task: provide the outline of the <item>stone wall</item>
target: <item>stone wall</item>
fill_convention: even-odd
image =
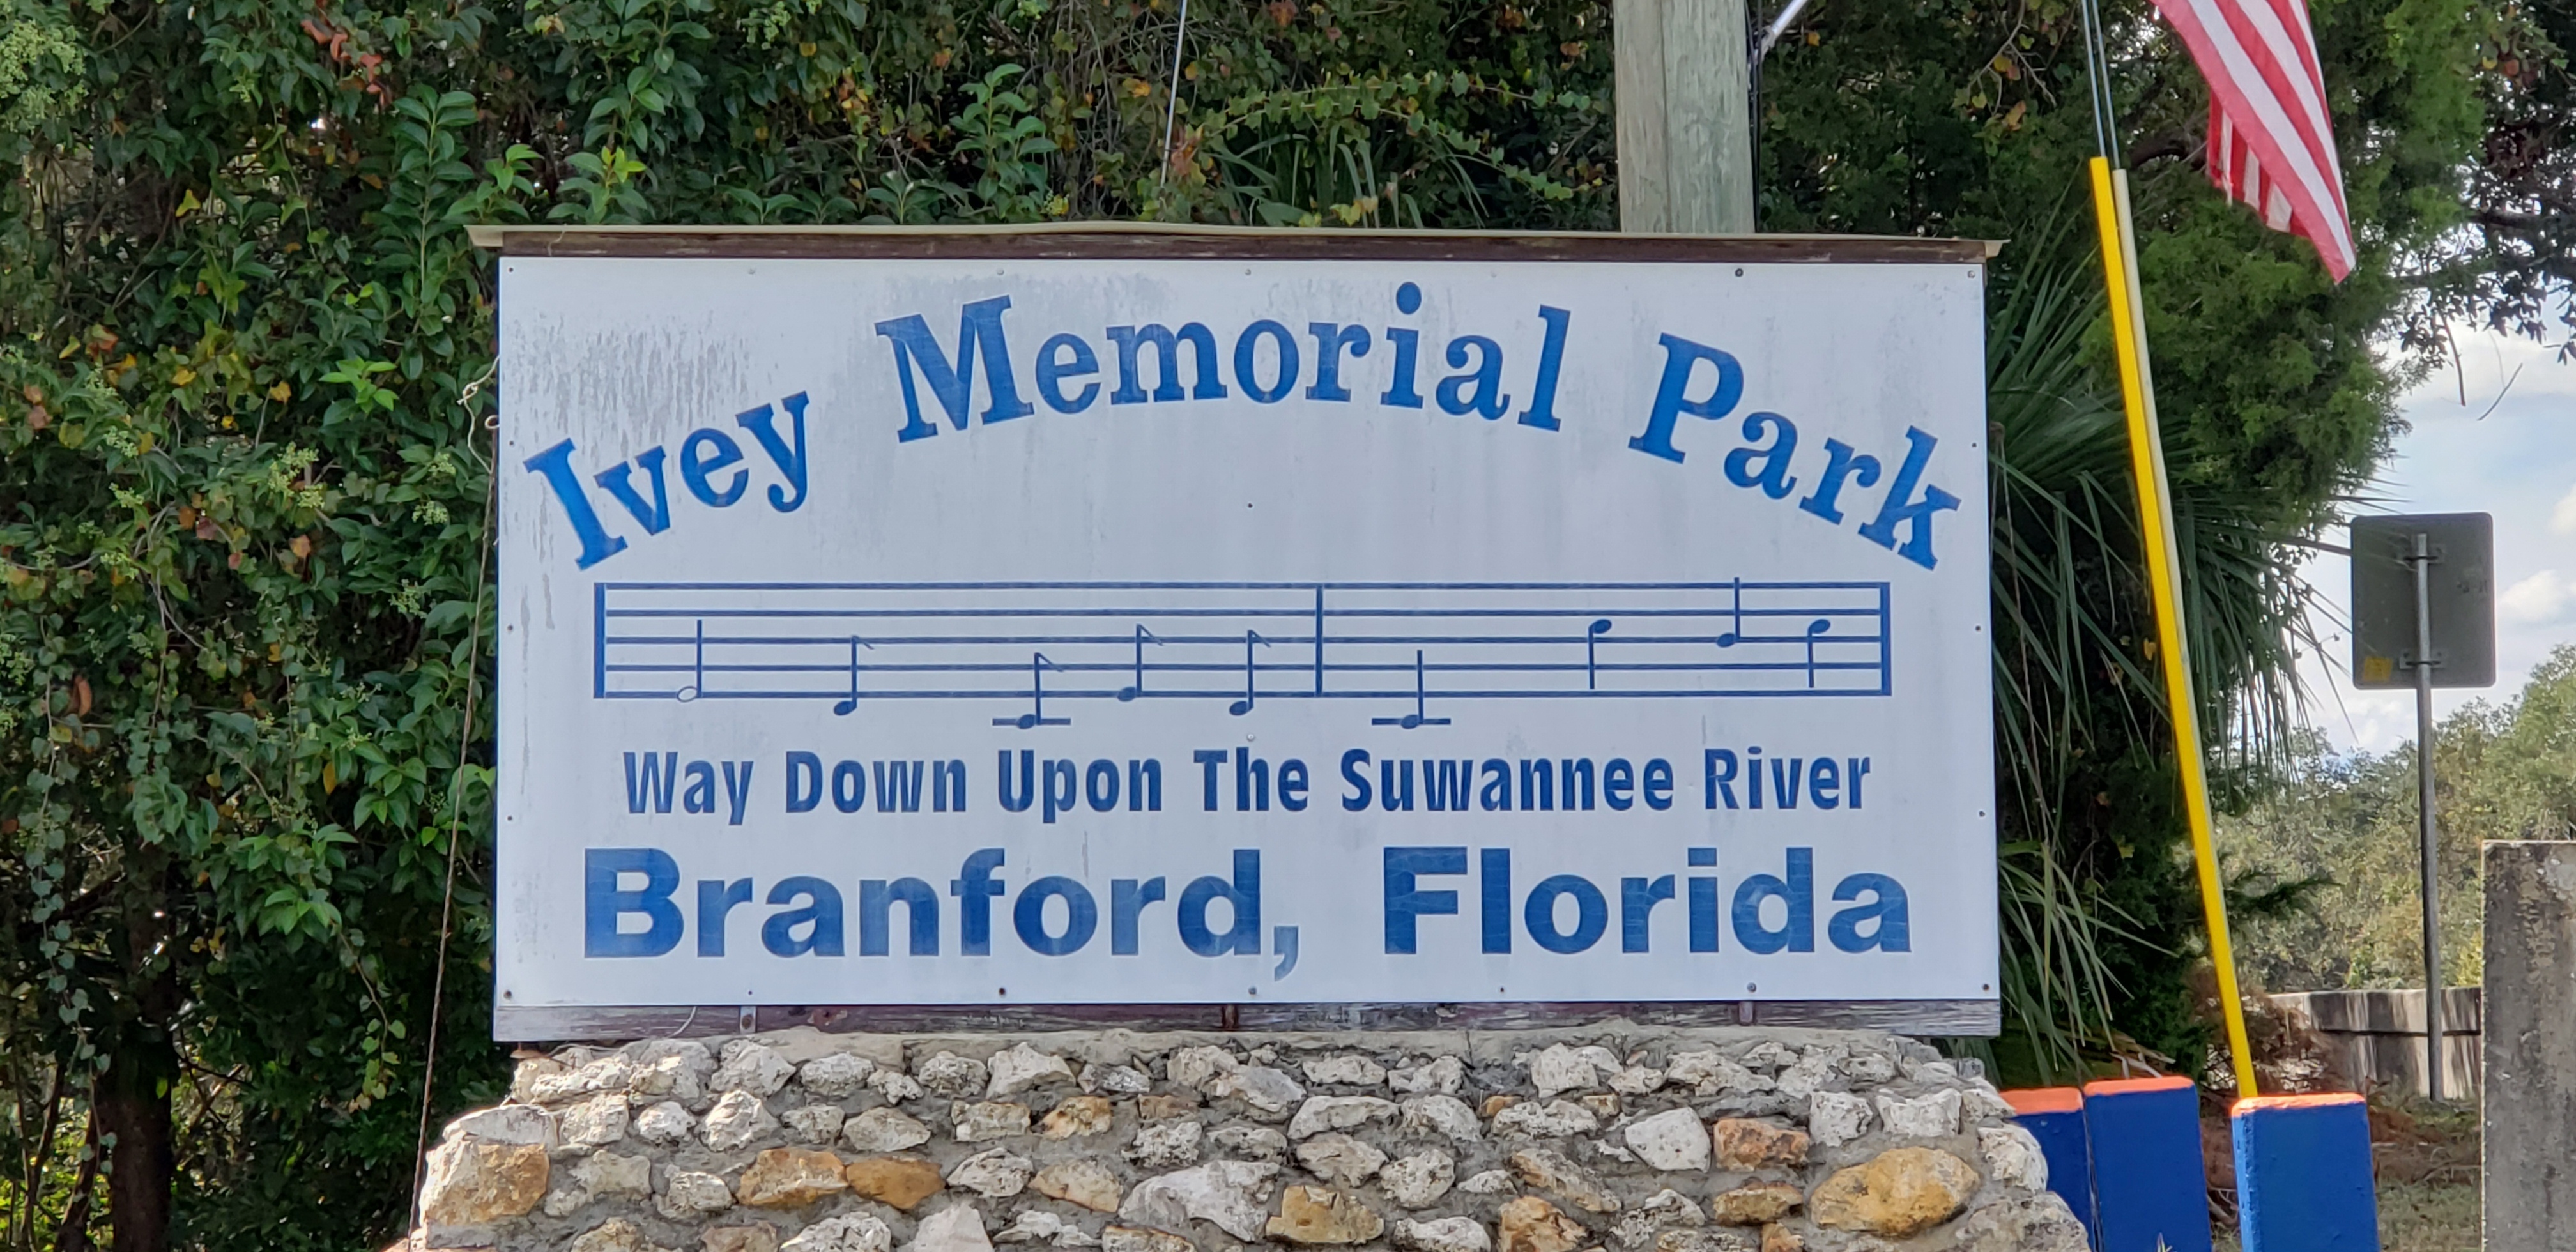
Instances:
[[[574,1047],[520,1064],[509,1102],[453,1121],[432,1156],[414,1249],[485,1248],[555,1252],[986,1252],[1011,1243],[1118,1252],[1270,1252],[1319,1245],[1425,1252],[1904,1252],[1920,1249],[2083,1251],[2083,1231],[2046,1185],[2041,1153],[1981,1076],[1913,1041],[1867,1032],[1636,1028],[1616,1023],[1562,1031],[1200,1035],[1093,1032],[963,1039],[824,1034],[803,1030],[717,1041],[655,1040],[613,1049]]]

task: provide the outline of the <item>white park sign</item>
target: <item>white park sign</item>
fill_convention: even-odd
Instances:
[[[1163,259],[505,255],[501,263],[502,492],[497,985],[502,1007],[1995,999],[1996,973],[1981,266],[1972,260],[1750,261],[1276,259]]]

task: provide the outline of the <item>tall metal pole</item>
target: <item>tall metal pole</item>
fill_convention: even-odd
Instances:
[[[2439,918],[2437,898],[2437,847],[2434,757],[2433,668],[2430,616],[2430,567],[2433,562],[2428,534],[2414,534],[2410,563],[2413,567],[2416,617],[2415,669],[2417,708],[2422,935],[2426,982],[2426,1073],[2428,1098],[2439,1102],[2443,1096],[2443,982],[2439,954]]]

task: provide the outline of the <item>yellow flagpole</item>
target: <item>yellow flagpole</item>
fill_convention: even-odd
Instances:
[[[2089,164],[2108,290],[2119,374],[2157,627],[2157,647],[2171,713],[2194,857],[2239,1097],[2259,1094],[2235,970],[2214,843],[2204,759],[2181,614],[2181,585],[2172,520],[2171,494],[2157,422],[2136,269],[2134,234],[2125,174],[2098,155]]]

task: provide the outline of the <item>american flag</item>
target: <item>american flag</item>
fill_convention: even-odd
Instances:
[[[2303,236],[2314,245],[2330,275],[2339,283],[2355,265],[2355,252],[2315,45],[2304,0],[2155,0],[2156,6],[2181,37],[2210,86],[2211,104],[2207,167],[2213,182],[2233,199],[2253,207],[2270,228]]]

